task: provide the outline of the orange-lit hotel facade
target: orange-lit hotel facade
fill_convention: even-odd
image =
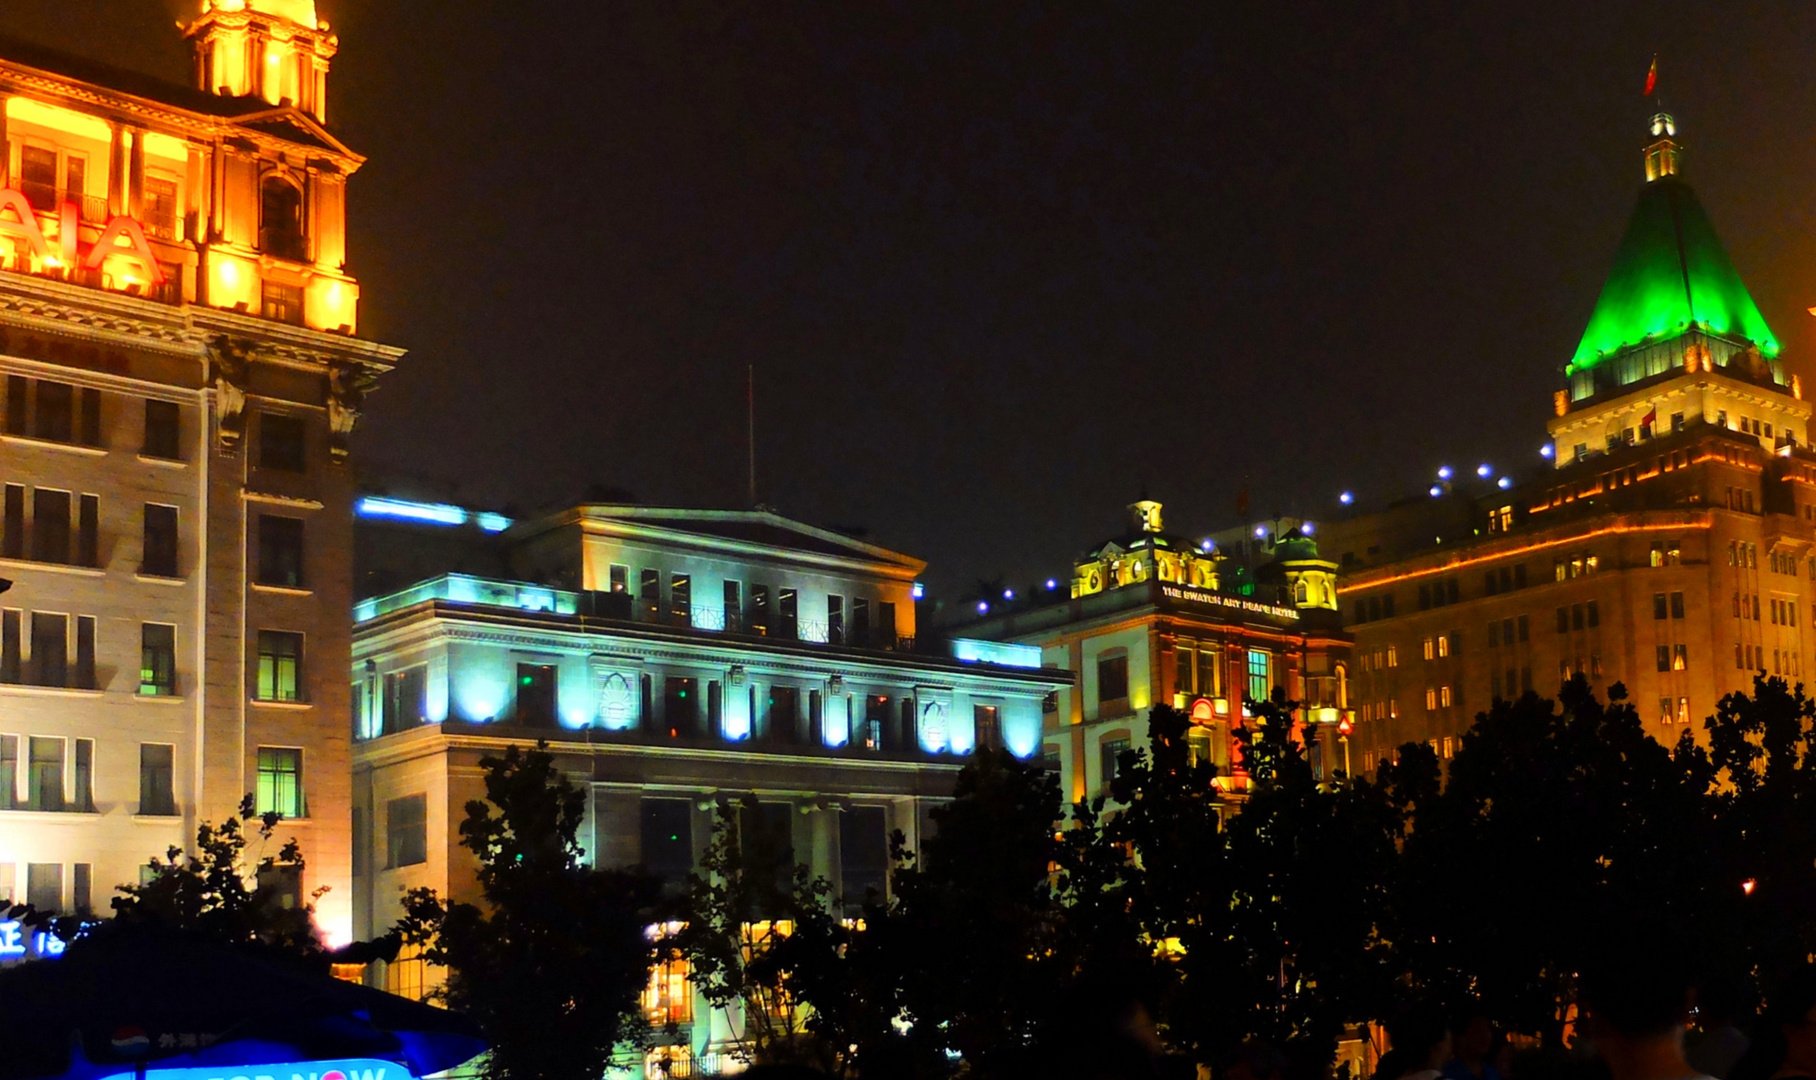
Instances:
[[[1533,475],[1499,476],[1486,465],[1441,472],[1428,495],[1325,527],[1324,550],[1342,563],[1342,612],[1355,637],[1356,766],[1369,770],[1410,742],[1424,742],[1448,761],[1478,713],[1530,690],[1547,697],[1578,673],[1602,696],[1621,683],[1649,732],[1668,745],[1700,728],[1725,693],[1751,689],[1757,672],[1797,683],[1816,674],[1816,458],[1812,450],[1811,405],[1779,359],[1779,347],[1678,168],[1675,121],[1663,113],[1652,119],[1645,185],[1592,318],[1554,401],[1543,450],[1550,464]]]
[[[196,87],[177,86],[16,41],[0,40],[0,477],[0,575],[14,583],[0,599],[0,894],[66,910],[87,905],[104,912],[114,886],[136,880],[150,857],[192,838],[196,821],[223,817],[248,793],[287,816],[308,862],[299,897],[322,888],[317,919],[332,940],[350,933],[350,484],[345,458],[363,395],[402,352],[357,338],[358,284],[346,273],[345,185],[363,161],[325,128],[326,77],[337,43],[308,0],[206,0],[183,31],[195,48]]]

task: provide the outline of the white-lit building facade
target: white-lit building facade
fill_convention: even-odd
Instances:
[[[1042,700],[1071,683],[1070,673],[1042,668],[1039,650],[984,641],[917,639],[916,597],[920,560],[771,513],[586,505],[521,523],[451,507],[375,498],[362,501],[357,526],[364,580],[377,592],[357,603],[350,675],[357,703],[354,778],[356,929],[362,936],[383,932],[397,916],[403,891],[425,885],[460,900],[477,901],[474,863],[458,842],[466,802],[483,796],[482,757],[546,740],[564,772],[589,793],[583,843],[598,866],[643,865],[669,882],[683,881],[709,840],[717,806],[755,797],[762,822],[844,898],[859,902],[868,889],[887,890],[888,833],[900,829],[917,848],[931,808],[950,797],[957,773],[980,746],[1000,747],[1030,760],[1041,752]],[[656,1052],[664,1062],[710,1064],[738,1018],[708,1015],[681,971],[659,968],[646,1003],[654,1028],[679,1025],[679,1041]],[[421,985],[420,962],[404,960],[387,975],[393,988],[408,993]]]

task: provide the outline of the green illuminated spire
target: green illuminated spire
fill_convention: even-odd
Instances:
[[[1678,156],[1673,118],[1661,112],[1651,120],[1654,139],[1646,154],[1648,176],[1597,303],[1572,362],[1571,371],[1594,367],[1626,348],[1666,340],[1694,328],[1738,342],[1753,342],[1766,357],[1775,357],[1781,348],[1738,274],[1693,191],[1677,175]]]

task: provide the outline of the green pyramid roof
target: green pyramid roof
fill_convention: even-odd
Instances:
[[[1644,185],[1611,270],[1572,362],[1573,371],[1593,367],[1627,347],[1664,340],[1688,330],[1694,321],[1710,334],[1753,342],[1766,356],[1776,356],[1781,348],[1738,274],[1692,189],[1675,176],[1665,176]]]

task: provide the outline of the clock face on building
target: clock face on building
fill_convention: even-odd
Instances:
[[[1086,588],[1093,591],[1099,588],[1101,579],[1098,571],[1094,570],[1088,573],[1086,579]]]

